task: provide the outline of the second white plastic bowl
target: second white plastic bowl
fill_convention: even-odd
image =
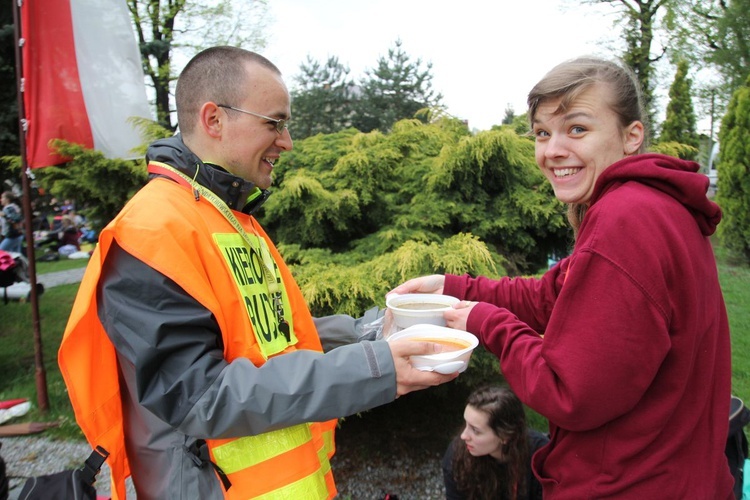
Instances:
[[[425,371],[435,371],[441,373],[447,373],[462,372],[466,370],[473,351],[479,344],[477,337],[470,333],[460,330],[428,324],[417,324],[395,333],[388,337],[389,342],[402,339],[408,339],[441,343],[452,343],[457,349],[434,354],[426,355],[411,356],[410,360],[415,368]]]

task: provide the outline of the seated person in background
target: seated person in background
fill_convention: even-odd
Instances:
[[[80,239],[81,235],[80,231],[71,217],[65,214],[62,218],[62,224],[58,234],[59,239],[58,250],[59,251],[65,247],[70,246],[75,247],[72,251],[80,251]]]
[[[21,209],[18,204],[14,194],[10,191],[4,191],[0,196],[0,250],[18,253],[22,253],[23,237],[23,218]]]
[[[468,398],[464,414],[465,426],[461,434],[453,439],[445,453],[442,465],[447,500],[514,499],[542,499],[542,487],[532,473],[530,462],[534,452],[550,441],[544,434],[527,428],[523,404],[508,387],[489,386],[477,389]]]

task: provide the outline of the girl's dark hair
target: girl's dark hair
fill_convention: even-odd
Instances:
[[[508,387],[489,386],[476,389],[467,399],[467,405],[488,415],[488,424],[497,436],[508,440],[502,451],[507,460],[502,463],[490,456],[473,457],[459,439],[454,441],[455,448],[453,458],[453,475],[458,488],[468,500],[495,499],[515,499],[525,497],[528,488],[527,475],[529,452],[526,420],[523,405],[514,393]]]

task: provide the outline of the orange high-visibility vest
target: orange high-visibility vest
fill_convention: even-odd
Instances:
[[[102,446],[111,453],[108,459],[112,475],[114,499],[125,499],[125,479],[131,474],[124,442],[122,409],[115,350],[97,316],[96,289],[103,263],[114,239],[127,252],[173,280],[214,315],[222,333],[225,359],[229,361],[245,356],[259,367],[270,357],[299,349],[322,350],[312,318],[300,290],[272,242],[252,217],[238,212],[232,212],[247,231],[252,243],[264,239],[275,265],[274,271],[283,293],[284,314],[293,332],[288,340],[280,332],[267,295],[257,292],[264,281],[258,270],[259,248],[249,248],[225,217],[203,197],[196,201],[191,189],[167,179],[154,179],[138,193],[102,232],[79,289],[58,354],[59,363],[79,425],[90,444]],[[329,461],[335,450],[333,435],[336,419],[323,423],[302,424],[256,436],[208,441],[212,459],[232,481],[225,498],[334,498],[336,491]],[[186,240],[197,244],[185,245]]]

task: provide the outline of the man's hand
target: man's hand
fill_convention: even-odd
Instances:
[[[411,365],[409,356],[416,355],[434,354],[442,352],[442,345],[430,342],[421,342],[405,339],[393,341],[388,343],[390,347],[396,369],[397,393],[398,397],[413,391],[424,389],[431,386],[436,386],[454,379],[458,376],[458,372],[448,375],[418,370]]]

